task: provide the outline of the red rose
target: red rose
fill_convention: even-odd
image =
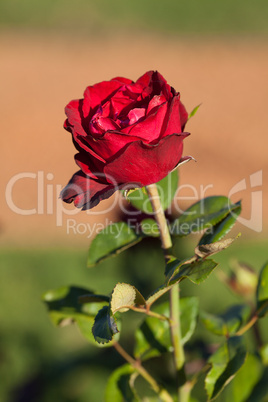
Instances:
[[[157,71],[149,71],[135,82],[125,78],[116,78],[87,87],[84,93],[84,99],[70,101],[65,110],[67,117],[63,128],[72,133],[73,141],[78,152],[75,156],[76,163],[82,169],[75,173],[60,195],[64,201],[70,203],[74,201],[75,206],[80,207],[85,210],[94,207],[103,199],[110,197],[117,189],[121,188],[132,183],[134,187],[143,186],[158,182],[174,169],[181,159],[183,147],[183,139],[189,134],[183,132],[188,116],[185,108],[180,101],[180,94],[175,91]]]

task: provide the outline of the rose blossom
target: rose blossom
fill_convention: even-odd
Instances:
[[[67,203],[74,201],[75,207],[82,207],[83,210],[91,208],[98,204],[100,200],[108,198],[118,189],[126,187],[141,187],[160,181],[179,164],[182,156],[183,139],[190,134],[183,132],[189,115],[180,100],[180,94],[173,89],[157,71],[149,71],[135,82],[125,78],[118,77],[111,80],[101,82],[86,88],[83,99],[70,101],[65,110],[67,118],[63,127],[72,134],[74,144],[78,152],[75,156],[76,163],[82,169],[75,173],[67,185],[62,191],[60,196]]]

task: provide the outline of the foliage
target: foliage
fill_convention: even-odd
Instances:
[[[148,295],[142,294],[137,287],[127,283],[117,283],[109,295],[96,294],[88,289],[75,287],[66,287],[45,293],[43,298],[48,307],[52,321],[57,325],[76,323],[87,340],[100,346],[114,346],[127,361],[126,365],[116,369],[108,382],[106,392],[106,401],[110,400],[112,394],[118,400],[139,400],[149,391],[139,387],[137,378],[141,377],[150,384],[155,393],[164,401],[174,400],[176,381],[167,392],[166,384],[162,389],[144,366],[156,358],[160,359],[175,353],[174,346],[173,319],[180,322],[179,340],[181,348],[186,348],[194,336],[197,325],[203,324],[208,332],[221,338],[205,358],[202,348],[190,347],[185,365],[189,364],[198,358],[204,369],[183,374],[184,381],[178,385],[185,398],[192,393],[194,399],[196,384],[200,382],[201,375],[205,372],[204,385],[209,401],[233,394],[238,401],[240,393],[246,398],[256,395],[263,395],[263,382],[266,374],[264,366],[267,361],[266,348],[257,349],[248,356],[245,334],[267,313],[267,264],[262,268],[258,280],[252,288],[247,287],[247,294],[242,303],[230,306],[227,310],[211,313],[199,309],[199,300],[195,297],[180,298],[180,317],[174,317],[170,311],[170,305],[168,301],[160,299],[177,288],[186,278],[196,285],[204,282],[214,271],[218,264],[209,257],[218,253],[232,245],[237,238],[222,239],[232,227],[241,211],[240,201],[234,204],[226,197],[214,196],[201,200],[190,207],[170,225],[170,231],[174,238],[200,232],[201,236],[192,256],[181,260],[174,252],[166,257],[165,278],[160,286]],[[155,235],[149,231],[138,233],[125,222],[119,222],[98,233],[89,249],[89,266],[93,267],[101,261]],[[134,332],[134,359],[118,345],[119,335],[125,328],[121,324],[121,317],[131,310],[144,318]],[[170,177],[158,184],[163,206],[168,208],[177,186],[177,172],[173,172]],[[135,191],[128,194],[129,201],[144,213],[149,197],[141,189],[138,203]],[[238,294],[243,295],[241,288],[233,286],[235,280],[238,284],[239,278],[238,273],[243,271],[245,276],[245,267],[241,263],[237,269],[235,278],[224,277],[224,282],[234,291],[239,290]],[[247,386],[243,385],[248,374],[243,368],[247,363],[248,359],[256,369]],[[115,239],[113,228],[121,229]],[[252,298],[255,293],[255,307],[252,309]],[[156,222],[149,218],[150,225]],[[170,195],[165,196],[168,190]]]

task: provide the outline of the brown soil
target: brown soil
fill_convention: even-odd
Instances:
[[[87,234],[67,234],[66,222],[68,218],[76,219],[76,223],[90,223],[94,230],[100,229],[93,223],[106,222],[107,216],[81,213],[75,216],[63,217],[62,226],[56,226],[56,185],[64,185],[77,169],[73,161],[75,151],[69,134],[63,130],[62,125],[65,117],[63,109],[69,100],[81,97],[86,86],[119,75],[125,76],[135,80],[147,70],[156,68],[181,94],[182,100],[189,111],[198,104],[203,103],[196,116],[190,120],[187,128],[192,134],[185,142],[185,154],[193,155],[198,163],[191,162],[181,168],[181,184],[196,186],[196,194],[188,187],[181,191],[180,196],[202,196],[202,186],[212,185],[204,195],[221,194],[228,195],[232,187],[242,179],[246,178],[247,190],[233,196],[233,202],[243,197],[244,206],[243,217],[249,219],[251,206],[251,194],[249,176],[259,170],[263,170],[263,186],[253,189],[263,191],[263,214],[264,230],[268,227],[267,201],[268,197],[265,185],[267,171],[268,117],[267,109],[268,89],[268,43],[233,41],[228,42],[160,39],[152,37],[105,38],[97,39],[59,38],[2,32],[0,39],[2,59],[0,64],[1,96],[0,100],[1,114],[1,201],[0,230],[3,244],[19,246],[49,244],[54,245],[80,243],[83,247],[88,243]],[[40,182],[43,173],[39,173],[39,184],[44,190],[44,213],[29,215],[19,215],[8,207],[4,197],[7,184],[12,177],[21,172],[31,173],[44,172],[44,185]],[[13,196],[14,204],[23,209],[37,208],[37,180],[30,177],[19,180],[14,186]],[[46,198],[49,191],[54,192],[52,207],[47,206]],[[113,201],[108,199],[93,212],[100,212]],[[107,217],[112,220],[117,214],[114,209]],[[183,206],[195,200],[181,201]],[[51,215],[47,209],[54,207]],[[256,235],[252,230],[249,234]]]

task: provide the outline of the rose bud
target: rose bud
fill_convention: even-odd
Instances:
[[[149,71],[135,82],[125,78],[118,77],[111,80],[101,82],[86,88],[83,99],[70,101],[65,110],[67,117],[64,127],[67,131],[71,132],[74,144],[78,152],[75,156],[75,161],[81,170],[75,173],[60,195],[63,200],[85,210],[96,206],[101,200],[110,197],[117,189],[142,187],[159,181],[169,174],[180,162],[188,158],[182,158],[183,139],[190,134],[183,132],[189,115],[180,100],[180,94],[175,91],[157,71]]]
[[[232,267],[233,271],[232,282],[233,287],[237,293],[245,295],[251,295],[255,294],[258,280],[258,276],[255,270],[249,265],[242,262],[234,261],[233,262]]]

